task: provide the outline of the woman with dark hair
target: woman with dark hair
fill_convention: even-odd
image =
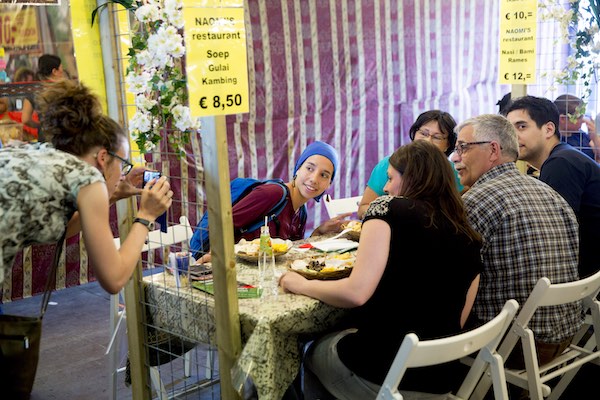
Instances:
[[[20,249],[32,243],[52,243],[58,241],[65,230],[67,238],[81,230],[95,275],[101,286],[109,293],[117,293],[129,279],[136,265],[152,222],[171,206],[173,193],[165,177],[150,182],[141,190],[135,188],[135,181],[141,181],[141,176],[126,176],[134,166],[128,161],[129,143],[127,134],[115,121],[103,115],[99,101],[86,86],[67,80],[48,84],[38,97],[41,119],[51,143],[35,143],[0,149],[0,277],[0,284]],[[141,193],[140,207],[130,232],[118,251],[115,246],[109,222],[110,201]]]
[[[57,56],[49,54],[43,54],[38,61],[38,71],[37,75],[39,81],[56,81],[64,78],[64,74],[61,59]],[[35,100],[31,95],[23,99],[22,114],[22,123],[31,128],[37,129],[36,135],[39,142],[43,142],[47,140],[42,132],[40,122],[34,119],[34,115],[36,107]]]
[[[38,63],[38,80],[42,81],[49,80],[56,80],[64,78],[64,73],[61,60],[58,56],[50,54],[44,54],[39,58]]]
[[[433,144],[447,156],[451,154],[454,149],[456,141],[456,134],[454,130],[456,123],[454,119],[449,113],[438,110],[431,110],[420,114],[409,130],[409,136],[412,141],[419,140],[426,140]],[[370,203],[376,198],[384,194],[384,186],[387,181],[388,156],[378,162],[372,171],[360,203],[358,213],[359,218],[362,218]],[[459,191],[464,190],[455,171],[455,182]]]
[[[424,340],[454,335],[461,331],[475,299],[482,265],[480,256],[481,238],[468,224],[462,201],[455,184],[452,169],[443,153],[427,141],[416,141],[400,148],[390,157],[385,191],[390,195],[379,197],[371,203],[363,222],[356,262],[348,278],[332,281],[308,280],[295,272],[286,272],[279,281],[285,291],[312,297],[336,307],[352,308],[348,321],[354,329],[333,333],[315,341],[307,353],[306,366],[337,399],[371,399],[375,398],[406,333],[413,332]],[[409,370],[401,384],[401,390],[443,393],[451,392],[460,381],[460,370],[454,363],[440,366]]]

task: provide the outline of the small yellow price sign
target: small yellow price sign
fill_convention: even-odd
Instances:
[[[499,57],[499,82],[503,84],[528,84],[536,82],[537,33],[537,0],[502,0],[500,8],[500,34]]]

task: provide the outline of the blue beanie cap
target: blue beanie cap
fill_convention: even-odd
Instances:
[[[306,148],[302,153],[296,163],[293,174],[295,177],[297,172],[304,162],[310,157],[314,155],[319,155],[323,156],[327,158],[332,162],[333,166],[333,171],[331,177],[331,182],[335,176],[335,173],[338,167],[338,155],[336,150],[330,145],[324,142],[320,141],[315,141],[306,147]],[[324,193],[314,198],[315,201],[319,202]]]

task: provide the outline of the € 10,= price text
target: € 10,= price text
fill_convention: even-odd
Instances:
[[[200,98],[199,102],[199,106],[203,109],[213,108],[214,109],[221,109],[223,110],[230,107],[238,107],[242,105],[242,94],[229,94],[227,95],[221,95],[223,96],[216,95],[211,98],[205,96]]]

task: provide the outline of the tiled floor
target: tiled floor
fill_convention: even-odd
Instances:
[[[53,292],[43,322],[40,358],[31,400],[68,400],[109,399],[108,379],[109,373],[108,358],[105,354],[110,337],[109,316],[110,297],[96,282]],[[4,313],[22,315],[37,315],[39,311],[41,295],[1,305]],[[203,390],[176,397],[178,399],[220,399],[218,383]],[[118,374],[117,385],[117,399],[123,400],[132,399],[131,389],[124,385],[125,372]],[[169,375],[180,372],[183,378],[182,362],[175,362],[161,368],[161,374]],[[185,384],[189,387],[193,383],[198,381],[201,377],[193,376],[187,380],[179,382],[179,387]]]
[[[70,400],[109,399],[108,380],[108,362],[105,354],[109,338],[109,314],[110,296],[95,283],[54,291],[44,320],[39,364],[31,400]],[[561,399],[566,400],[593,399],[600,398],[600,366],[586,366],[579,373]],[[41,295],[1,305],[4,312],[10,314],[33,315],[39,312]],[[220,398],[219,384],[175,398],[180,399],[199,399],[204,400]],[[124,373],[120,373],[118,377],[117,400],[127,400],[132,398],[131,390],[124,385]],[[175,362],[161,368],[161,372],[167,374],[181,372],[182,362]],[[179,383],[189,385],[203,377],[201,371],[199,374]],[[315,398],[312,394],[312,388],[307,388],[306,399]],[[205,357],[202,353],[196,357]]]

